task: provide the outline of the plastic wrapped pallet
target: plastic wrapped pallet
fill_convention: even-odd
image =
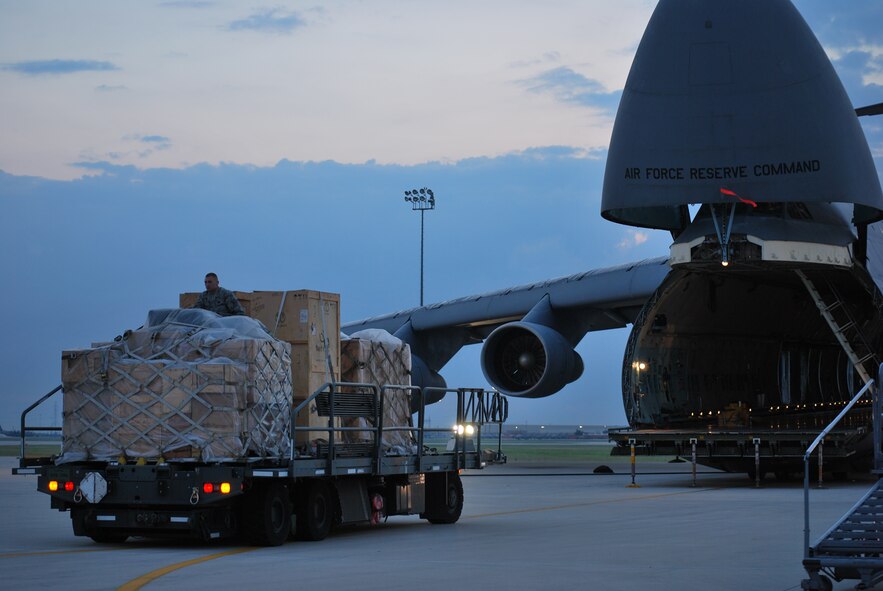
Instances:
[[[341,378],[343,382],[367,383],[379,386],[389,385],[410,386],[411,360],[410,346],[383,330],[366,330],[355,334],[349,339],[341,340]],[[384,397],[383,427],[412,427],[410,407],[410,391],[399,389],[385,389]],[[409,452],[415,442],[411,432],[406,430],[396,430],[383,432],[382,446],[385,450],[402,453]],[[373,442],[373,431],[344,431],[344,442]],[[369,428],[376,426],[372,418],[343,418],[343,426]]]
[[[59,462],[114,459],[122,455],[130,457],[192,458],[207,461],[241,458],[247,456],[274,457],[288,455],[291,397],[290,346],[269,336],[256,321],[243,317],[222,318],[205,310],[167,310],[150,312],[147,325],[104,347],[62,353],[62,381],[64,388],[63,447]]]

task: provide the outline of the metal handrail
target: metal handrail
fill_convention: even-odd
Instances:
[[[863,395],[870,389],[876,405],[876,389],[873,388],[874,384],[874,380],[870,380],[850,401],[822,432],[817,437],[809,447],[804,455],[804,516],[805,520],[804,529],[804,558],[809,558],[810,545],[809,512],[809,459],[812,453],[821,443],[830,432],[839,422],[852,408]],[[878,421],[877,416],[873,417],[875,425]]]
[[[382,454],[382,434],[388,431],[417,431],[417,466],[423,470],[424,436],[425,432],[447,432],[449,428],[425,428],[425,397],[441,398],[450,393],[457,395],[456,424],[468,422],[476,423],[480,426],[486,423],[500,423],[497,456],[501,456],[502,424],[508,416],[508,401],[498,393],[476,388],[448,388],[389,385],[343,382],[327,382],[317,389],[306,399],[292,407],[290,421],[290,460],[294,461],[296,432],[301,431],[320,431],[329,433],[328,469],[331,474],[335,444],[333,434],[337,432],[362,431],[374,432],[375,447],[374,452],[377,469],[381,470]],[[375,424],[372,428],[334,426],[334,400],[341,387],[368,389],[373,396],[375,405]],[[387,391],[400,391],[409,392],[417,398],[417,426],[394,426],[388,427],[383,424],[383,410],[385,406],[385,395]],[[297,427],[296,416],[321,394],[329,394],[329,426]],[[466,466],[465,435],[456,434],[454,452],[458,469]],[[480,450],[481,431],[479,427],[476,446]]]
[[[40,405],[57,392],[63,389],[63,385],[60,384],[37,401],[28,407],[22,412],[20,422],[20,435],[21,439],[20,444],[20,467],[25,467],[26,432],[27,432],[26,421],[26,416],[34,409]],[[31,427],[30,430],[35,431],[61,431],[62,427]]]
[[[334,403],[336,390],[339,386],[369,389],[374,398],[375,408],[375,420],[378,415],[382,416],[382,399],[379,394],[380,388],[374,384],[349,382],[325,382],[307,398],[291,408],[289,423],[290,453],[289,460],[294,462],[296,433],[298,430],[307,432],[318,431],[328,432],[329,446],[328,455],[329,471],[335,456],[335,440],[334,433],[345,431],[361,431],[366,430],[361,428],[334,427]],[[296,422],[297,415],[319,396],[325,393],[329,394],[329,414],[327,427],[308,427],[298,429]],[[376,421],[377,425],[370,430],[378,432],[376,436],[380,436],[382,425],[380,421]],[[379,443],[379,438],[374,440]]]

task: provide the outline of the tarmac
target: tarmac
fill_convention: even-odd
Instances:
[[[384,525],[339,528],[322,542],[291,542],[275,549],[134,539],[118,546],[105,546],[73,535],[68,514],[49,509],[49,497],[35,491],[36,477],[10,475],[16,459],[0,457],[0,588],[84,590],[305,589],[440,591],[454,589],[526,590],[595,589],[615,591],[670,590],[796,590],[803,578],[803,482],[764,481],[759,489],[744,475],[716,473],[701,469],[693,488],[689,464],[638,463],[637,488],[631,488],[628,463],[609,463],[615,475],[592,475],[593,465],[504,465],[463,473],[465,507],[459,523],[433,526],[415,516],[390,518]],[[818,537],[861,497],[872,480],[829,482],[811,489],[811,539]],[[834,584],[834,590],[853,589],[856,580]]]

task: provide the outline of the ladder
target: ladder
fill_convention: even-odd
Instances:
[[[874,449],[874,472],[879,476],[883,467],[883,454],[880,447],[883,440],[883,404],[872,379],[860,390],[808,448],[804,456],[804,554],[803,565],[809,577],[801,582],[801,588],[805,591],[831,591],[832,585],[829,575],[838,581],[846,579],[856,579],[860,581],[858,588],[869,588],[883,581],[883,480],[878,479],[866,494],[813,545],[810,544],[809,515],[809,460],[814,450],[821,444],[836,425],[869,390],[873,404],[872,436]],[[878,383],[883,377],[883,365],[878,370]]]
[[[875,368],[880,365],[880,361],[863,334],[860,327],[853,317],[840,295],[830,282],[824,280],[824,290],[826,294],[822,296],[822,290],[813,283],[802,270],[795,270],[817,307],[820,313],[831,329],[834,335],[865,385],[872,380],[868,368]]]
[[[856,579],[860,581],[859,588],[871,588],[883,580],[883,559],[881,555],[883,548],[883,481],[878,480],[860,501],[832,527],[819,540],[810,550],[810,555],[804,559],[804,565],[809,577],[802,582],[802,589],[814,591],[823,591],[832,589],[830,581],[821,571],[828,572],[835,580]]]

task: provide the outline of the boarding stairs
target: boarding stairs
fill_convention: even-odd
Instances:
[[[839,581],[847,579],[859,580],[857,589],[867,589],[883,581],[883,481],[878,478],[883,472],[883,452],[881,446],[883,436],[883,406],[873,380],[869,380],[864,386],[811,444],[804,455],[805,472],[804,477],[804,554],[803,565],[809,577],[801,582],[801,588],[808,591],[830,591],[833,585],[829,577]],[[873,420],[874,472],[878,479],[864,496],[811,546],[809,531],[809,468],[811,455],[828,434],[861,398],[870,391],[873,403]],[[883,366],[878,366],[877,383],[883,381]]]
[[[858,324],[835,287],[826,279],[814,282],[810,278],[804,271],[796,270],[795,272],[801,280],[818,308],[821,315],[826,322],[862,380],[863,384],[867,384],[872,380],[872,376],[880,364],[880,360],[868,342]]]

